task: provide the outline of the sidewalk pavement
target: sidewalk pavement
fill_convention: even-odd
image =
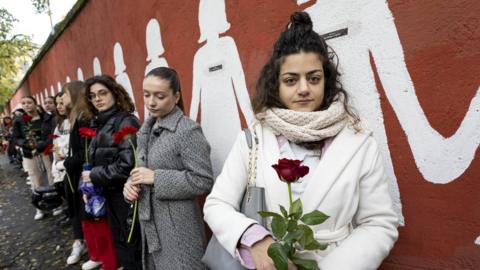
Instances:
[[[22,171],[9,164],[6,156],[0,154],[0,269],[10,270],[15,269],[81,269],[81,264],[88,259],[86,255],[75,265],[69,267],[66,263],[66,258],[70,254],[73,236],[71,226],[62,228],[55,225],[55,222],[60,216],[54,217],[50,214],[46,215],[44,219],[37,221],[34,220],[35,210],[31,202],[31,194],[30,187],[26,185],[26,179],[22,176]]]

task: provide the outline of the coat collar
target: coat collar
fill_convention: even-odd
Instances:
[[[118,108],[115,106],[113,106],[113,107],[103,112],[99,112],[94,122],[95,122],[96,126],[100,126],[100,127],[106,124],[109,119],[119,112]]]
[[[175,106],[171,112],[164,117],[162,118],[158,118],[155,123],[153,127],[154,130],[162,128],[162,129],[166,129],[173,132],[176,130],[179,121],[183,116],[184,115],[182,110],[177,106]]]
[[[335,137],[317,167],[310,172],[313,174],[301,198],[305,214],[316,209],[321,203],[338,177],[369,136],[370,133],[356,133],[347,126]],[[277,164],[280,157],[280,153],[276,137],[267,126],[257,130],[262,148],[258,150],[262,153],[264,164],[259,164],[263,169],[263,177],[265,182],[267,198],[268,198],[271,211],[277,211],[278,205],[288,207],[289,203],[288,198],[288,189],[286,184],[280,181],[275,171],[270,165]]]

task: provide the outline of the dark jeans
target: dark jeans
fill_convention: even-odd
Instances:
[[[118,260],[120,265],[123,266],[124,270],[142,270],[141,247],[141,236],[138,218],[135,221],[134,229],[130,243],[127,243],[128,236],[131,228],[127,224],[127,220],[130,210],[130,205],[125,201],[122,193],[117,191],[118,192],[108,192],[106,196],[107,200],[107,215],[112,231]]]

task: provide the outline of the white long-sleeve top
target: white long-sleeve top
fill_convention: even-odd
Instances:
[[[68,153],[69,146],[70,126],[68,119],[65,119],[60,126],[58,124],[54,131],[54,135],[59,136],[53,140],[54,150],[57,148],[61,156],[66,157]],[[65,168],[63,164],[64,160],[57,161],[56,158],[57,156],[56,151],[53,151],[54,159],[52,166],[52,174],[54,179],[54,183],[62,182],[66,174]]]

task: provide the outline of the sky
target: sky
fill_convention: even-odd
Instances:
[[[52,29],[51,28],[49,17],[47,14],[36,14],[34,7],[30,0],[0,0],[0,7],[6,9],[18,20],[15,25],[11,35],[22,34],[30,35],[35,43],[40,46],[44,44]],[[52,20],[54,25],[63,19],[75,3],[77,0],[50,0],[50,2],[52,13]]]

